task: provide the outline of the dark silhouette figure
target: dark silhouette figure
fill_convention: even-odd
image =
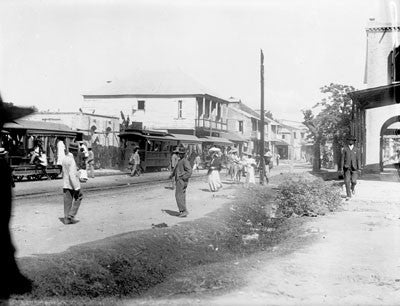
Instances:
[[[15,249],[12,243],[9,225],[12,209],[12,189],[13,183],[11,170],[7,161],[5,158],[0,158],[0,192],[2,199],[0,207],[0,243],[1,247],[0,256],[0,278],[1,282],[0,291],[0,302],[6,301],[11,294],[22,294],[31,291],[32,287],[31,281],[21,274],[16,262],[14,254],[15,253]],[[9,122],[32,113],[34,109],[16,107],[10,104],[3,103],[0,96],[0,132],[5,122]]]

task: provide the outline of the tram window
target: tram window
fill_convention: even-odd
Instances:
[[[167,142],[162,142],[162,151],[163,151],[166,152],[164,151],[169,151],[169,143]]]
[[[161,151],[161,142],[157,141],[155,142],[154,143],[154,151]]]
[[[154,151],[154,141],[150,140],[147,140],[148,144],[147,151]]]

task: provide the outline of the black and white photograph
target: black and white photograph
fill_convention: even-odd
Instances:
[[[236,306],[400,305],[400,0],[5,0],[0,0],[0,190],[0,244],[0,306]]]

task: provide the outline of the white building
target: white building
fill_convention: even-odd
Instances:
[[[84,101],[83,105],[84,109],[90,109],[113,116],[120,116],[121,113],[132,122],[134,122],[143,129],[154,130],[165,130],[172,133],[195,135],[200,137],[209,136],[219,137],[221,132],[227,132],[228,101],[217,94],[207,89],[191,77],[179,71],[138,72],[132,78],[125,80],[107,81],[105,85],[96,90],[83,94]]]
[[[51,122],[64,124],[75,130],[83,132],[85,140],[92,144],[96,144],[108,147],[110,146],[119,147],[119,140],[118,135],[120,127],[118,117],[101,115],[92,113],[78,112],[38,112],[26,118],[29,120]]]

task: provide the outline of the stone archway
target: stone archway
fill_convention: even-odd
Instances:
[[[400,122],[400,116],[394,116],[385,121],[381,128],[380,135],[380,170],[383,171],[385,166],[390,165],[390,159],[392,154],[394,153],[390,152],[393,148],[393,142],[388,149],[388,139],[396,139],[395,146],[397,143],[400,149],[400,128],[397,127],[393,128],[389,128],[399,122]],[[389,152],[389,162],[388,159],[388,150]]]

